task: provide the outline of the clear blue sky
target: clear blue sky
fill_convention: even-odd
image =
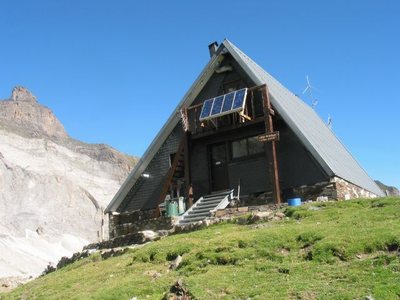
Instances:
[[[214,40],[221,42],[225,36],[296,94],[300,94],[305,87],[305,75],[309,75],[319,102],[316,110],[324,120],[331,114],[335,133],[372,177],[391,185],[400,186],[399,90],[400,82],[400,1],[309,1],[142,1],[42,1],[0,0],[0,99],[8,98],[14,85],[24,85],[37,96],[40,102],[53,110],[72,137],[91,143],[106,143],[126,153],[141,155],[209,59],[207,45]],[[309,97],[303,96],[304,101],[310,102]]]

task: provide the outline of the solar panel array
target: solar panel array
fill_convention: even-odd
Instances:
[[[204,101],[200,115],[200,121],[218,117],[240,111],[244,110],[246,96],[247,94],[247,87],[239,90],[223,95],[210,99]]]

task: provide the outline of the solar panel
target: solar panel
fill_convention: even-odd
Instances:
[[[243,109],[245,97],[247,89],[243,89],[236,91],[234,100],[232,108],[232,110],[235,110],[241,108]]]
[[[245,88],[240,90],[223,95],[210,99],[204,101],[200,115],[199,119],[201,121],[222,116],[228,114],[242,111],[244,108],[247,91],[247,88]]]
[[[223,104],[224,96],[221,96],[214,98],[214,103],[212,108],[211,115],[216,115],[221,113],[222,106]]]
[[[200,119],[204,119],[208,117],[210,115],[213,104],[214,99],[210,99],[205,101],[204,102],[202,108],[201,114],[200,115]]]
[[[221,113],[222,112],[227,112],[231,110],[234,97],[235,93],[236,92],[232,92],[230,93],[225,95],[224,101],[222,109]]]

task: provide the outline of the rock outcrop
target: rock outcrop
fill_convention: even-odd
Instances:
[[[400,196],[400,192],[399,189],[393,186],[389,186],[377,180],[375,180],[376,183],[384,193],[388,196]]]
[[[23,87],[15,87],[12,92],[11,98],[0,102],[0,119],[5,125],[24,135],[29,135],[33,136],[44,135],[50,137],[54,137],[67,138],[67,134],[63,126],[60,122],[54,115],[51,110],[39,104],[36,98],[30,91]]]
[[[13,89],[11,97],[0,102],[0,254],[0,277],[17,276],[35,276],[40,274],[49,262],[57,262],[61,256],[67,256],[81,249],[84,244],[98,241],[102,234],[103,210],[107,205],[131,170],[137,159],[123,154],[105,144],[87,144],[69,137],[63,126],[50,109],[39,104],[35,96],[25,88],[17,87]],[[107,230],[107,223],[103,228]]]

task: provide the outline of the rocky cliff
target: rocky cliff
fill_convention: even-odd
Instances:
[[[388,196],[400,196],[400,192],[399,189],[393,186],[389,186],[385,184],[378,180],[375,180],[376,183],[384,193]]]
[[[39,274],[49,262],[55,262],[62,256],[80,250],[84,244],[98,240],[102,234],[102,209],[106,207],[135,163],[136,158],[125,155],[104,144],[87,144],[69,137],[63,126],[50,109],[39,104],[36,98],[24,87],[15,87],[9,99],[0,101],[0,273],[0,277],[17,276],[34,276]]]

